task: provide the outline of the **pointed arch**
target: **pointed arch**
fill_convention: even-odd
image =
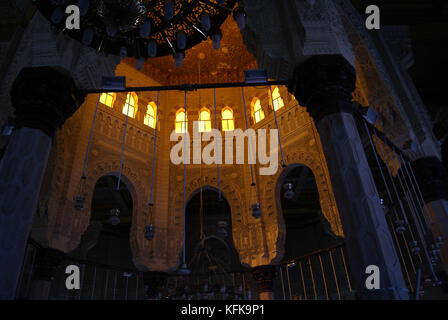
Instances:
[[[148,103],[147,108],[147,110],[144,119],[144,124],[154,129],[155,128],[157,119],[156,120],[157,107],[156,103],[152,101],[153,102]]]
[[[129,92],[126,97],[125,103],[122,110],[122,113],[129,116],[130,117],[134,119],[136,114],[138,106],[138,97],[135,92]]]
[[[251,112],[254,122],[257,123],[263,120],[265,117],[263,109],[261,105],[261,102],[259,98],[255,97],[254,97],[251,103]]]
[[[211,114],[209,109],[205,107],[203,107],[199,112],[199,132],[207,132],[211,131]]]
[[[222,117],[222,131],[232,131],[235,129],[234,122],[234,115],[233,111],[230,107],[226,106],[222,111],[221,113]]]
[[[186,113],[184,108],[181,108],[177,110],[175,117],[175,131],[178,133],[183,133],[187,132],[188,124],[188,116]]]
[[[105,92],[101,94],[100,99],[100,103],[109,107],[112,109],[116,99],[116,93],[110,92]]]
[[[284,102],[281,96],[280,92],[279,87],[275,86],[277,87],[273,87],[268,93],[270,98],[269,100],[269,104],[273,107],[275,111],[277,111],[283,107],[284,107]],[[272,98],[271,95],[271,91],[272,89]]]

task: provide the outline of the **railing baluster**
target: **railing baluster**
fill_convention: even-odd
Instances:
[[[311,259],[309,258],[311,258],[309,255],[308,259],[308,263],[311,275],[311,277],[313,288],[315,300],[318,300],[317,295],[316,287],[315,284],[314,275],[312,270]]]
[[[327,285],[325,275],[325,270],[324,272],[321,256],[320,252],[318,255],[318,256],[320,264],[323,280],[324,287],[326,296],[326,299],[329,300],[329,297]]]
[[[92,287],[91,298],[93,301],[94,297],[94,294],[96,282],[96,275],[97,269],[95,265],[94,267],[93,282]]]
[[[279,265],[280,273],[281,283],[283,296],[283,300],[286,300],[286,298],[284,286],[284,281],[282,269],[282,265]]]
[[[105,290],[104,295],[104,299],[105,301],[107,297],[108,285],[108,276],[109,272],[110,271],[106,270]]]
[[[338,300],[341,300],[341,296],[339,286],[337,277],[336,272],[332,255],[332,250],[330,250],[329,253],[331,264],[333,272],[333,274],[335,281],[338,296]]]
[[[303,272],[302,265],[301,261],[299,261],[300,273],[301,273],[302,285],[305,300],[308,300],[307,296],[306,287],[305,285]]]
[[[81,300],[83,288],[84,286],[84,282],[86,270],[86,265],[84,264],[82,264],[82,272],[81,281],[81,285],[79,293],[79,300]]]
[[[292,294],[290,282],[289,270],[289,266],[290,265],[286,264],[286,269],[287,277],[289,292],[289,297],[291,301],[292,299]]]
[[[126,280],[125,293],[125,300],[127,300],[128,292],[128,284],[129,278],[130,277],[126,276]]]
[[[344,252],[341,246],[340,251],[343,262],[345,272],[347,281],[349,287],[349,291],[351,292],[353,291],[352,288],[350,281],[350,280],[346,264],[345,259]]]

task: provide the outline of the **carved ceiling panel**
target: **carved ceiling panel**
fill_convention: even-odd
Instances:
[[[184,59],[182,67],[176,68],[174,64],[174,58],[171,56],[152,58],[147,60],[142,70],[146,75],[163,84],[168,85],[172,85],[186,83],[197,83],[199,80],[199,68],[201,72],[200,83],[206,83],[236,81],[243,81],[244,77],[243,70],[248,69],[257,68],[257,64],[255,59],[251,53],[246,49],[239,29],[233,17],[229,17],[224,23],[221,28],[223,35],[221,42],[221,47],[218,51],[213,49],[211,40],[209,39],[186,51],[186,55]],[[124,62],[134,67],[136,64],[135,58],[125,58]]]

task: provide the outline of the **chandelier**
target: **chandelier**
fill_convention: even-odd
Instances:
[[[55,27],[77,40],[95,49],[100,53],[118,55],[122,57],[133,57],[144,61],[146,58],[173,55],[176,59],[183,58],[185,50],[190,48],[209,38],[213,40],[213,48],[218,49],[222,34],[220,28],[222,24],[233,10],[233,15],[240,27],[245,25],[245,14],[241,7],[233,8],[238,0],[75,0],[35,0],[38,9]],[[66,29],[66,19],[69,15],[64,11],[68,5],[77,5],[80,10],[80,29]]]

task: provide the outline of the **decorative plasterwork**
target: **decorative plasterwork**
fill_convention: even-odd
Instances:
[[[356,34],[362,42],[362,45],[366,47],[371,58],[372,67],[375,68],[385,86],[390,92],[391,99],[389,108],[397,110],[408,131],[407,137],[404,135],[400,137],[396,135],[389,137],[399,146],[403,146],[409,138],[416,143],[419,142],[428,155],[439,154],[439,148],[434,144],[434,140],[428,120],[428,114],[407,72],[403,67],[412,61],[408,58],[403,61],[396,61],[392,55],[390,48],[386,42],[383,31],[378,32],[370,31],[365,28],[365,21],[363,18],[353,6],[349,0],[336,0],[334,4],[338,6],[342,18],[349,22],[344,24],[348,33]],[[405,44],[404,49],[408,50],[408,45]]]
[[[247,27],[243,31],[243,38],[247,47],[257,58],[259,66],[267,69],[269,77],[277,79],[290,79],[295,66],[299,64],[312,55],[332,54],[341,54],[352,64],[354,64],[354,57],[351,47],[340,20],[338,12],[332,1],[328,0],[305,1],[297,0],[293,2],[284,0],[273,1],[263,0],[244,0],[244,7],[247,13]]]
[[[147,59],[141,72],[158,81],[162,84],[171,85],[187,83],[196,83],[233,82],[244,81],[244,77],[243,70],[257,68],[256,61],[253,55],[248,51],[243,42],[241,34],[236,23],[232,17],[228,17],[221,27],[223,35],[220,49],[216,50],[212,48],[212,41],[208,39],[186,51],[182,67],[176,68],[174,64],[174,60],[172,56],[160,57]],[[135,58],[127,58],[122,60],[133,68],[135,68],[136,64]],[[199,78],[199,71],[201,75]]]
[[[78,88],[86,88],[99,87],[101,84],[101,79],[103,75],[114,75],[115,68],[121,62],[119,57],[111,56],[97,55],[94,50],[83,46],[79,43],[69,38],[61,33],[57,34],[48,21],[38,12],[36,12],[26,29],[2,84],[0,92],[1,112],[0,124],[4,118],[13,116],[14,110],[11,105],[10,88],[14,80],[22,68],[28,67],[47,66],[59,66],[70,72]]]

